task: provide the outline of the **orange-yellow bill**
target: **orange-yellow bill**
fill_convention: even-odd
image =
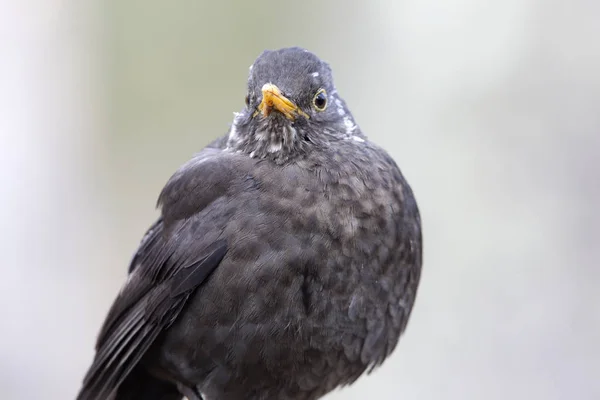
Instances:
[[[259,112],[266,118],[271,112],[271,111],[276,110],[284,114],[287,119],[294,120],[298,114],[308,118],[310,117],[300,109],[296,104],[285,97],[277,86],[271,83],[268,83],[262,86],[262,100],[258,107]]]

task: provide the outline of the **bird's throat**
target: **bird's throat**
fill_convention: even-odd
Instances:
[[[298,151],[298,132],[293,123],[281,116],[272,115],[262,119],[255,125],[240,125],[237,121],[237,117],[232,126],[229,135],[228,146],[231,150],[238,151],[247,154],[253,158],[268,158],[277,161],[286,161],[293,157]]]

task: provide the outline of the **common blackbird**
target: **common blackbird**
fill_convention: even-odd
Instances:
[[[392,158],[363,134],[335,87],[329,65],[300,47],[263,52],[250,68],[245,108],[235,116],[229,132],[203,149],[172,176],[158,197],[161,215],[144,236],[130,264],[128,277],[112,306],[97,339],[96,354],[77,399],[82,400],[175,400],[186,396],[189,400],[254,399],[306,400],[319,398],[335,388],[353,382],[361,375],[379,365],[391,354],[406,326],[416,297],[422,262],[421,218],[412,191]]]

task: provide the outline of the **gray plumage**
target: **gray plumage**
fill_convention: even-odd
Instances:
[[[250,69],[247,105],[235,118],[229,133],[211,144],[173,174],[160,195],[161,216],[144,237],[130,265],[129,277],[111,308],[98,338],[96,355],[77,400],[135,399],[174,400],[186,396],[191,400],[250,399],[315,400],[338,386],[350,384],[366,371],[381,364],[394,349],[412,311],[420,276],[422,257],[421,221],[412,191],[389,155],[365,137],[335,89],[329,66],[304,49],[292,48],[264,52]]]

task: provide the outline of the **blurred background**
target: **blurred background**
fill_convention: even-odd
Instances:
[[[233,112],[243,107],[248,67],[262,50],[299,44],[331,63],[338,87],[365,133],[393,154],[416,193],[424,222],[425,266],[417,304],[405,335],[393,356],[371,376],[330,395],[328,399],[569,399],[600,399],[600,229],[600,44],[600,4],[589,0],[558,1],[552,0],[415,0],[274,2],[106,0],[4,1],[0,7],[0,267],[0,399],[73,399],[93,355],[95,337],[105,314],[125,277],[127,264],[146,228],[157,215],[154,207],[158,192],[175,169],[208,142],[228,129]]]

